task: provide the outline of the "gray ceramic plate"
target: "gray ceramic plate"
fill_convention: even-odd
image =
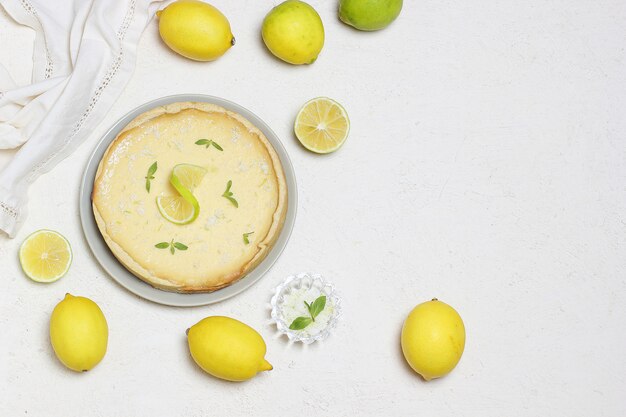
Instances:
[[[291,233],[295,220],[297,204],[297,189],[293,167],[284,147],[274,132],[258,117],[248,110],[236,104],[218,97],[203,95],[184,94],[165,97],[149,102],[129,112],[108,130],[96,147],[87,164],[81,183],[79,208],[82,226],[88,243],[96,259],[115,281],[133,293],[145,299],[161,304],[185,307],[205,305],[221,301],[237,294],[251,286],[264,275],[278,258],[286,245]],[[181,101],[195,101],[212,103],[241,114],[261,130],[272,144],[280,158],[285,174],[288,190],[288,209],[285,222],[281,234],[267,257],[253,270],[240,280],[232,285],[211,293],[185,294],[169,292],[157,289],[142,281],[126,269],[112,254],[101,235],[93,216],[91,196],[95,174],[99,163],[108,146],[122,129],[133,119],[140,114],[158,106]]]

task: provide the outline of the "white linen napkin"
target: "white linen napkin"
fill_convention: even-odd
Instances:
[[[41,174],[48,171],[84,141],[110,108],[130,78],[135,64],[137,44],[141,34],[163,0],[0,0],[0,4],[12,18],[36,31],[32,85],[17,87],[4,67],[0,66],[0,150],[22,146],[0,173],[0,229],[13,238],[25,219],[27,210],[27,192],[30,184]]]

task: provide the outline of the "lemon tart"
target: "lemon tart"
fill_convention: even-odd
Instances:
[[[264,259],[280,234],[286,216],[288,193],[283,170],[277,153],[262,132],[241,115],[212,104],[199,102],[179,102],[155,108],[136,117],[117,136],[108,147],[97,169],[92,197],[93,212],[100,232],[115,257],[133,274],[156,288],[179,292],[210,292],[227,286],[242,278]]]

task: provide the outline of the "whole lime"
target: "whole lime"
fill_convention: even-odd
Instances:
[[[339,17],[345,23],[363,31],[373,31],[383,29],[393,22],[401,12],[403,0],[340,0],[339,5]]]
[[[443,302],[434,299],[418,305],[410,313],[404,323],[401,335],[401,345],[405,358],[413,370],[422,376],[426,381],[444,376],[454,369],[463,354],[465,343],[465,329],[463,321],[455,309]]]
[[[297,0],[287,0],[272,9],[265,17],[262,27],[262,37],[269,50],[277,57],[287,62],[295,65],[310,64],[316,60],[323,47],[325,37],[323,23],[318,13],[307,3]]]

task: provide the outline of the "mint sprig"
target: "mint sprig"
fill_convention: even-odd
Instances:
[[[243,234],[243,240],[246,245],[248,245],[250,243],[249,238],[250,235],[254,233],[254,231],[246,233]]]
[[[154,175],[157,170],[157,162],[155,161],[149,168],[145,177],[146,180],[145,187],[148,193],[150,193],[151,184],[151,180],[155,179]]]
[[[205,146],[206,148],[207,149],[212,146],[219,151],[223,151],[223,149],[219,144],[212,140],[208,139],[200,139],[195,142],[196,145]]]
[[[326,295],[321,295],[316,300],[311,303],[304,302],[305,306],[306,306],[309,313],[310,317],[306,317],[302,316],[298,317],[293,321],[289,327],[292,330],[300,330],[305,328],[313,322],[315,322],[315,318],[324,310],[326,303]]]
[[[162,242],[155,244],[155,247],[159,249],[170,249],[170,254],[174,255],[176,250],[186,251],[189,247],[182,243],[178,242],[174,242],[173,238],[170,242]]]
[[[229,180],[225,191],[222,195],[223,197],[227,199],[237,208],[238,208],[238,204],[237,200],[233,197],[233,192],[230,191],[230,190],[232,186],[232,180]]]

